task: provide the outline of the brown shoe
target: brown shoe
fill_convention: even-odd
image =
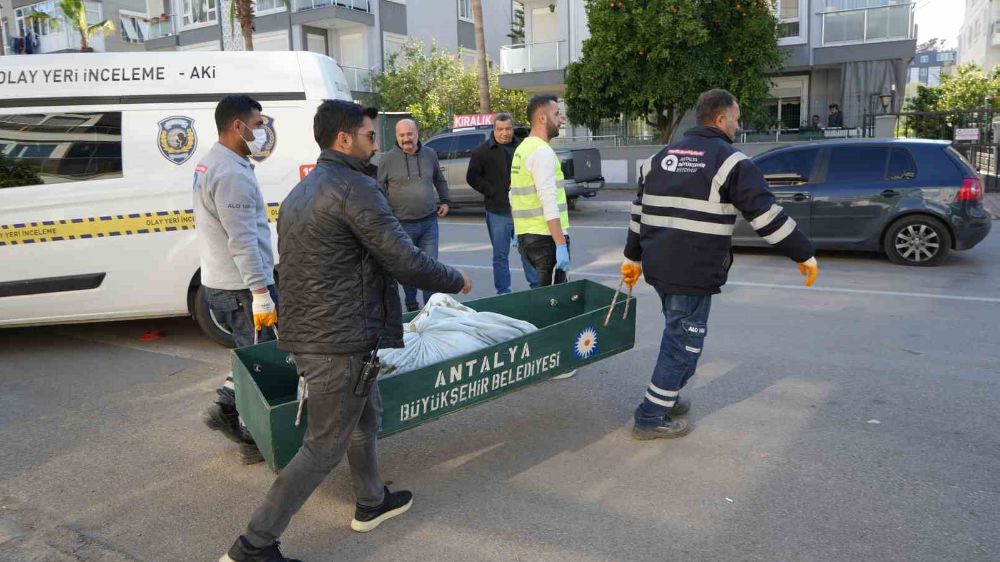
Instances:
[[[648,427],[638,426],[634,426],[632,432],[632,437],[637,440],[649,440],[661,438],[669,439],[682,437],[688,434],[692,430],[692,426],[685,420],[674,420],[666,419],[661,425]]]

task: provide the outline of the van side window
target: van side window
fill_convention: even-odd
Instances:
[[[888,148],[884,147],[858,145],[856,146],[838,146],[831,149],[826,179],[827,183],[844,183],[859,184],[884,180],[888,153]]]
[[[14,187],[122,177],[121,112],[82,113],[66,112],[61,113],[0,115],[0,170],[4,171],[5,179],[0,183],[0,187]]]
[[[907,180],[916,178],[917,172],[917,166],[912,156],[908,150],[904,148],[893,148],[890,155],[889,166],[887,174],[888,180]]]

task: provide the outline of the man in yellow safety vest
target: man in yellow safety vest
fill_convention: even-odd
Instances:
[[[510,201],[516,239],[522,254],[537,271],[539,287],[565,282],[570,260],[568,229],[569,225],[567,201],[560,161],[548,142],[559,134],[559,129],[564,121],[555,96],[539,95],[532,98],[527,107],[527,114],[531,127],[530,135],[521,142],[514,154],[511,169]]]

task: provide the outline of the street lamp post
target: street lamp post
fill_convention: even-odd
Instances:
[[[2,46],[0,46],[0,56],[7,56],[8,54],[7,20],[4,14],[4,7],[3,3],[0,3],[0,42],[2,42]]]

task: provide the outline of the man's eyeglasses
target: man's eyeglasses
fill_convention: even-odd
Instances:
[[[376,138],[376,131],[373,130],[361,136],[369,137],[368,138],[371,142],[375,142]],[[358,136],[359,132],[355,132],[353,136]]]

